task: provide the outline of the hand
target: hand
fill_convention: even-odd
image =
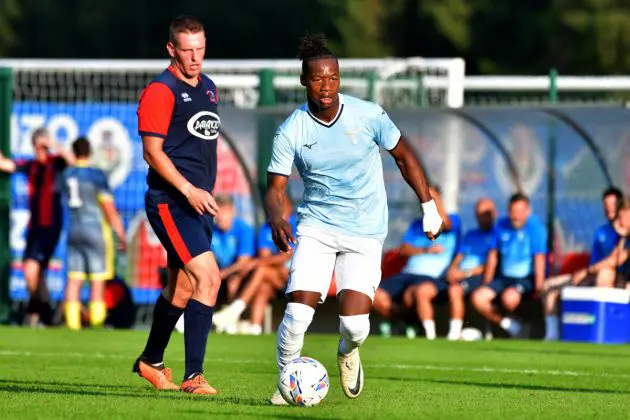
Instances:
[[[197,213],[201,215],[207,213],[214,217],[218,211],[218,207],[212,195],[207,191],[193,186],[192,184],[188,183],[182,189],[182,193],[187,199],[189,203]]]
[[[429,201],[421,204],[424,214],[423,219],[423,229],[427,237],[431,240],[435,240],[440,234],[442,230],[443,222],[436,205],[434,199]]]
[[[289,243],[294,244],[296,243],[295,239],[292,232],[292,227],[286,220],[282,219],[278,219],[276,220],[272,220],[271,219],[269,223],[272,231],[272,238],[276,246],[280,252],[290,252],[291,250]]]
[[[434,245],[430,247],[429,246],[427,254],[440,254],[444,252],[445,252],[445,248],[443,246],[439,245]]]

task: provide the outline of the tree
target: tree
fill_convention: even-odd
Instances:
[[[16,43],[16,35],[13,28],[13,24],[20,16],[20,10],[18,0],[0,0],[0,56],[5,56]]]

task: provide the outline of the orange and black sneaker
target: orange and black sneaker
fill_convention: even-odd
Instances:
[[[171,370],[169,368],[161,367],[155,367],[139,358],[138,357],[133,367],[133,372],[136,373],[141,377],[147,380],[155,389],[162,390],[179,390],[179,388],[172,380]]]
[[[187,379],[182,383],[181,390],[188,393],[202,395],[217,395],[217,390],[208,384],[204,377],[202,373],[196,373],[191,377]]]

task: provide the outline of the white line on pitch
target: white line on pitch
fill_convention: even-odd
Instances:
[[[564,376],[573,377],[595,377],[618,378],[630,378],[630,374],[621,374],[601,372],[591,372],[560,370],[523,369],[505,368],[496,368],[484,366],[478,367],[452,366],[448,366],[421,364],[365,364],[365,367],[372,368],[378,368],[402,370],[413,370],[459,372],[490,373],[532,375]],[[38,352],[5,350],[0,350],[0,357],[8,357],[12,356],[25,357],[81,358],[134,360],[134,357],[117,354],[67,352],[63,353]],[[267,362],[275,365],[274,360],[246,359],[214,358],[208,358],[206,361],[220,363],[245,364],[258,364]],[[168,358],[172,361],[183,362],[184,358]]]

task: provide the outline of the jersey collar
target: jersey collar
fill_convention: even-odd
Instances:
[[[339,101],[340,107],[339,105],[338,111],[336,115],[330,122],[326,122],[318,118],[311,113],[307,102],[306,109],[308,114],[313,120],[319,124],[329,128],[333,126],[339,119],[342,113],[344,106],[344,99],[342,94],[338,94]]]

